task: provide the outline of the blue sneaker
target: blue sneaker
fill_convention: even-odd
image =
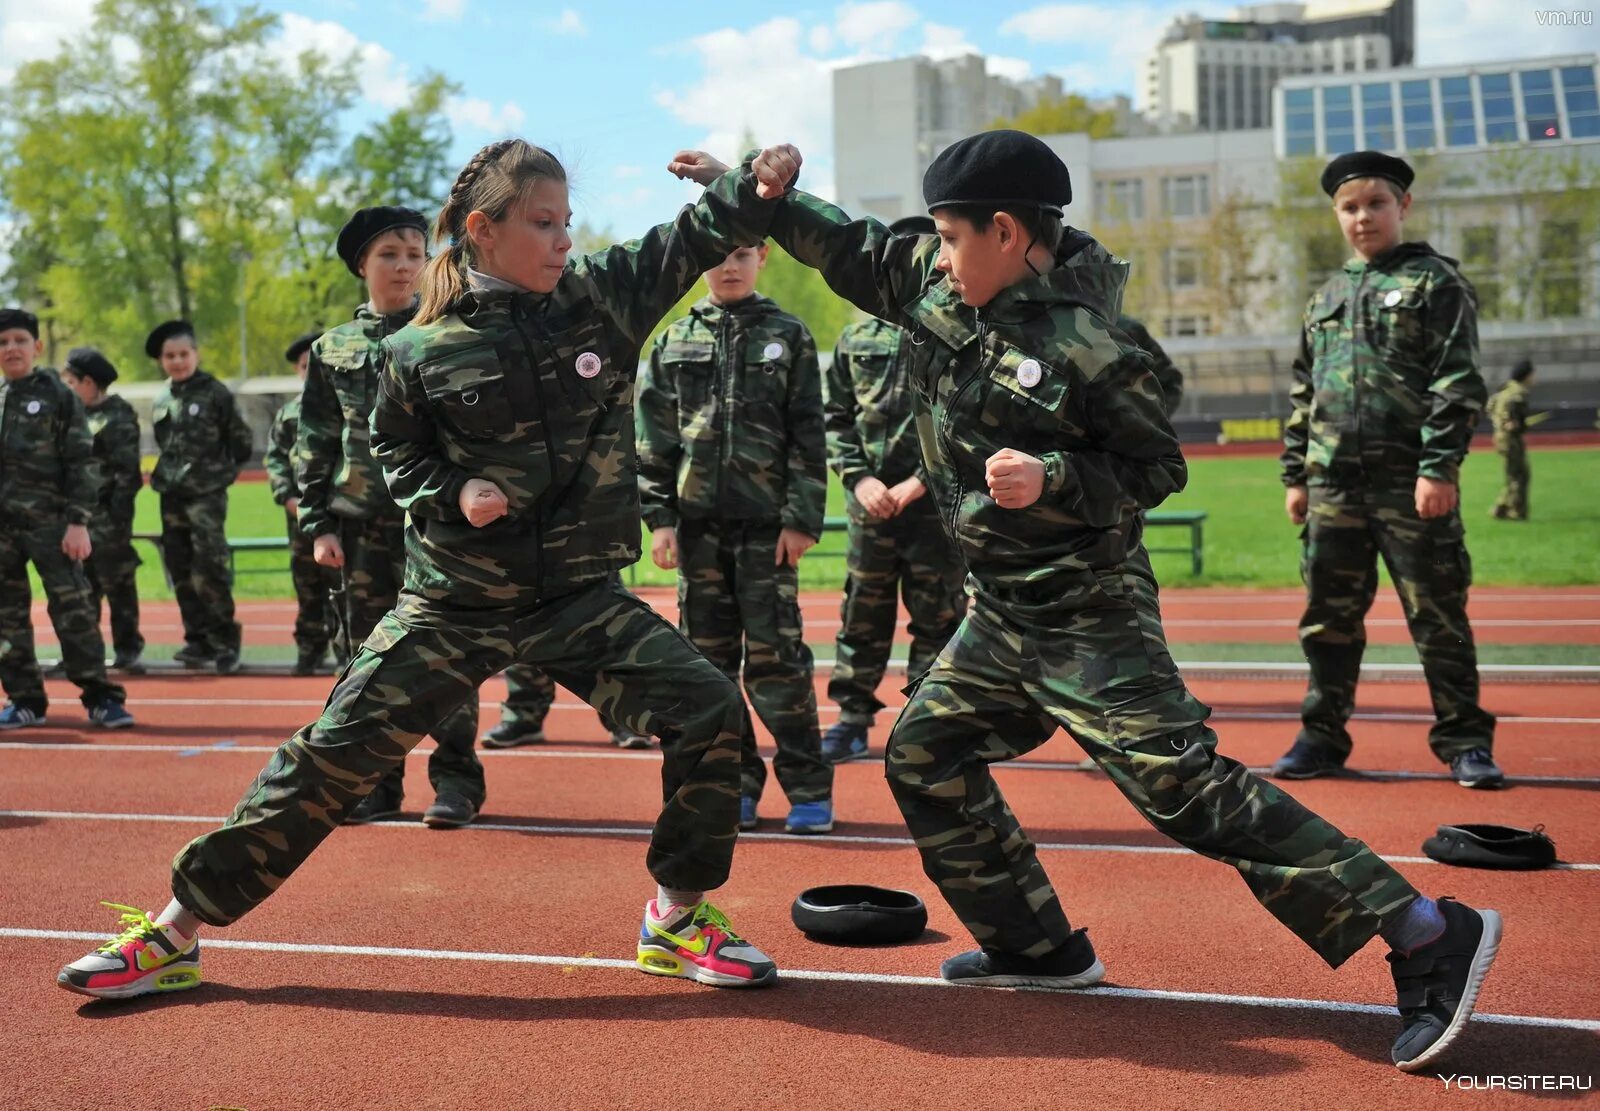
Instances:
[[[786,831],[791,834],[814,834],[830,832],[834,827],[834,814],[832,801],[818,801],[797,803],[793,805],[786,821]]]
[[[44,712],[37,712],[8,702],[0,712],[0,732],[43,725],[47,723]]]
[[[840,721],[833,725],[824,733],[821,743],[822,758],[829,764],[835,764],[868,756],[868,726]]]
[[[753,830],[758,827],[759,820],[757,812],[758,799],[752,796],[742,796],[740,802],[740,812],[739,829],[743,831]]]
[[[87,710],[91,725],[107,729],[131,728],[135,723],[135,719],[121,703],[108,700]]]

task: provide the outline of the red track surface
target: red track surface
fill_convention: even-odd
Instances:
[[[745,837],[720,903],[792,976],[767,993],[720,992],[581,961],[629,958],[640,906],[651,890],[642,855],[660,784],[657,761],[611,750],[590,712],[563,699],[548,725],[561,744],[488,757],[490,802],[478,828],[445,834],[407,823],[340,830],[275,897],[230,930],[207,932],[206,986],[171,998],[116,1005],[88,1002],[53,987],[54,968],[89,948],[88,940],[7,936],[12,970],[0,992],[10,1046],[0,1078],[0,1107],[320,1108],[631,1107],[690,1101],[700,1107],[1371,1107],[1432,1105],[1445,1091],[1437,1077],[1405,1077],[1386,1063],[1394,1018],[1361,1011],[1172,998],[995,993],[860,976],[932,977],[940,959],[970,943],[923,876],[874,761],[841,766],[835,792],[842,820],[834,838]],[[113,735],[83,731],[70,684],[52,682],[51,726],[0,740],[0,838],[10,870],[0,893],[0,928],[104,934],[114,922],[97,898],[162,906],[172,852],[229,810],[272,746],[317,712],[329,680],[153,675],[129,683],[140,729]],[[1166,848],[1101,775],[1076,769],[1081,751],[1059,736],[1000,779],[1041,850],[1075,923],[1088,926],[1115,986],[1386,1007],[1393,994],[1378,945],[1329,971],[1256,905],[1227,867]],[[1477,795],[1435,778],[1314,781],[1294,788],[1298,797],[1391,857],[1412,857],[1440,821],[1545,822],[1567,862],[1600,863],[1594,796],[1600,788],[1600,687],[1490,684],[1485,701],[1502,719],[1497,752],[1518,787]],[[1401,862],[1422,889],[1500,908],[1508,920],[1506,946],[1480,1001],[1481,1012],[1559,1020],[1600,1019],[1600,869],[1500,874]],[[788,904],[803,886],[855,880],[912,888],[929,902],[931,931],[918,945],[840,950],[805,940],[788,921]],[[1448,1075],[1580,1075],[1593,1085],[1600,1033],[1545,1025],[1475,1024],[1439,1068]],[[1227,751],[1254,766],[1271,762],[1292,737],[1300,682],[1200,681]],[[1353,764],[1368,770],[1437,774],[1425,744],[1427,695],[1417,683],[1366,687]],[[217,940],[508,954],[503,961],[227,949]],[[416,814],[431,798],[420,758],[410,762],[408,810]],[[1449,1092],[1484,1106],[1507,1106],[1525,1095]],[[1211,604],[1173,592],[1169,617]],[[553,964],[515,963],[517,954],[574,959]],[[838,981],[800,978],[801,970],[844,974]],[[784,812],[774,784],[762,813]]]

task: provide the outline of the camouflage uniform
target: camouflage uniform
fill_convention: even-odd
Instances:
[[[274,503],[285,507],[291,576],[297,600],[297,615],[294,627],[294,638],[302,660],[313,663],[320,660],[328,649],[336,631],[331,616],[330,591],[333,587],[334,576],[331,570],[317,565],[312,554],[312,540],[300,529],[297,514],[288,510],[286,502],[301,497],[295,476],[295,447],[302,400],[298,395],[279,408],[272,421],[264,463]]]
[[[311,346],[295,445],[296,480],[302,489],[298,523],[309,545],[320,535],[336,534],[345,557],[333,603],[345,643],[352,648],[362,643],[395,605],[405,578],[405,514],[392,498],[372,452],[370,418],[378,396],[382,341],[405,326],[415,313],[415,305],[385,316],[362,304],[351,321],[323,333]],[[476,701],[453,709],[431,731],[437,744],[429,759],[429,779],[436,792],[447,788],[459,792],[481,809],[486,796],[483,769],[475,751],[478,717]],[[403,796],[404,763],[392,767],[382,786],[397,800]]]
[[[87,423],[93,440],[100,484],[98,502],[89,526],[92,552],[84,567],[95,598],[96,622],[102,597],[109,609],[113,649],[119,659],[136,659],[146,644],[139,627],[139,603],[136,574],[141,561],[131,544],[135,498],[142,484],[139,420],[132,406],[120,396],[106,395],[95,406],[86,408]]]
[[[1494,507],[1495,516],[1518,520],[1526,519],[1528,512],[1528,490],[1530,475],[1525,438],[1529,409],[1529,390],[1523,382],[1508,381],[1488,402],[1488,411],[1493,427],[1494,447],[1503,459],[1505,481]]]
[[[775,565],[779,532],[786,527],[820,538],[827,496],[820,378],[814,344],[803,323],[757,294],[737,304],[720,306],[704,298],[658,337],[640,385],[637,423],[640,489],[645,522],[651,529],[674,526],[679,537],[679,626],[701,652],[737,683],[741,669],[748,699],[776,742],[774,773],[791,804],[830,799],[833,771],[821,756],[812,654],[804,639],[798,601],[797,567]],[[759,799],[767,777],[751,726],[743,739],[742,793]]]
[[[232,562],[225,531],[229,486],[236,480],[241,466],[252,455],[252,437],[227,386],[201,369],[183,382],[168,381],[154,403],[153,416],[158,455],[151,486],[161,496],[162,552],[178,601],[187,646],[214,655],[238,653],[241,639],[232,593]]]
[[[502,704],[501,721],[531,731],[541,728],[554,704],[556,693],[556,682],[545,672],[531,665],[517,664],[506,669],[504,675],[507,685],[507,698]],[[599,716],[600,724],[610,733],[615,728],[602,712]]]
[[[1494,720],[1480,705],[1475,647],[1465,608],[1471,571],[1459,509],[1426,521],[1414,509],[1418,476],[1455,484],[1487,392],[1479,372],[1475,294],[1454,263],[1422,243],[1403,243],[1368,263],[1352,259],[1313,296],[1305,313],[1282,459],[1284,485],[1310,487],[1301,569],[1309,594],[1299,633],[1311,672],[1299,739],[1342,763],[1352,744],[1347,728],[1366,639],[1364,620],[1378,588],[1376,561],[1380,553],[1394,578],[1437,714],[1429,744],[1441,761],[1492,744]]]
[[[1169,420],[1180,406],[1183,394],[1183,380],[1181,371],[1151,334],[1143,322],[1124,313],[1117,319],[1116,326],[1130,338],[1136,346],[1150,356],[1152,372],[1160,389],[1164,408]]]
[[[1024,754],[1064,727],[1155,828],[1194,850],[1234,865],[1261,903],[1330,964],[1340,964],[1416,898],[1416,891],[1379,857],[1218,751],[1207,708],[1189,695],[1165,645],[1154,578],[1136,532],[1136,514],[1184,487],[1187,471],[1148,358],[1114,329],[1127,267],[1084,233],[1069,230],[1055,269],[1002,291],[982,310],[963,305],[936,267],[938,242],[894,237],[875,220],[854,221],[816,197],[791,192],[774,220],[772,237],[799,260],[820,269],[836,293],[912,332],[912,379],[920,441],[931,490],[968,568],[972,606],[954,638],[915,686],[888,743],[886,774],[929,875],[981,945],[1002,952],[1038,957],[1066,943],[1070,926],[1031,845],[1003,798],[988,765]],[[1044,461],[1042,496],[1026,509],[1004,510],[987,495],[985,460],[1007,446]]]
[[[406,329],[387,340],[372,426],[374,455],[407,519],[406,588],[340,677],[320,718],[281,746],[223,828],[196,839],[174,861],[174,895],[204,921],[221,926],[241,916],[275,890],[422,737],[450,712],[475,700],[478,685],[515,662],[536,665],[613,720],[662,740],[664,804],[646,861],[654,878],[669,889],[711,890],[726,880],[737,832],[739,740],[745,715],[737,690],[670,625],[615,583],[615,575],[640,557],[639,502],[634,470],[632,393],[639,348],[661,316],[734,247],[759,243],[775,202],[759,201],[747,170],[716,181],[700,202],[638,240],[573,260],[550,295],[474,289],[437,322]],[[478,529],[467,523],[458,507],[459,492],[471,476],[493,481],[507,496],[509,515]]]
[[[896,326],[874,319],[848,326],[840,335],[826,378],[825,423],[829,462],[845,488],[848,517],[847,577],[828,696],[840,709],[840,722],[867,727],[884,705],[876,696],[890,656],[897,609],[896,588],[904,599],[912,641],[906,669],[909,679],[921,675],[954,632],[967,606],[961,586],[965,571],[941,525],[935,499],[925,494],[895,517],[880,520],[866,511],[854,494],[856,484],[871,476],[891,487],[912,476],[925,480],[912,410],[909,336]]]
[[[38,368],[19,378],[0,377],[0,509],[6,524],[0,531],[0,683],[12,704],[44,716],[48,701],[35,653],[27,563],[33,562],[46,594],[48,613],[59,642],[67,677],[81,689],[81,702],[90,710],[106,702],[124,703],[124,689],[107,680],[104,649],[92,591],[81,563],[68,558],[60,549],[67,525],[89,525],[96,508],[99,476],[84,410],[76,395],[51,371]]]

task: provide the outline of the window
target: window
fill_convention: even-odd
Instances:
[[[1143,190],[1143,181],[1139,179],[1099,181],[1095,182],[1095,204],[1096,216],[1103,219],[1139,221],[1144,219]]]
[[[1165,283],[1168,289],[1177,290],[1192,289],[1200,286],[1202,279],[1203,259],[1200,250],[1184,247],[1173,247],[1165,251]]]
[[[1316,153],[1314,93],[1312,89],[1288,89],[1284,93],[1285,131],[1285,152],[1286,156],[1308,155]]]
[[[1397,148],[1392,91],[1390,84],[1386,82],[1361,85],[1362,109],[1365,147],[1371,149],[1392,150]]]
[[[1477,138],[1470,79],[1466,76],[1441,78],[1439,82],[1446,145],[1453,147],[1477,145]]]
[[[1575,317],[1582,314],[1582,240],[1576,222],[1552,221],[1541,225],[1539,237],[1540,276],[1539,283],[1540,312],[1544,318]]]
[[[1208,319],[1203,316],[1186,315],[1166,317],[1164,321],[1165,327],[1163,335],[1171,337],[1184,336],[1200,336],[1208,334]]]
[[[1351,87],[1342,85],[1324,87],[1323,92],[1323,106],[1325,153],[1333,155],[1355,151],[1354,113]]]
[[[1165,213],[1172,217],[1197,217],[1209,214],[1208,178],[1205,174],[1162,178],[1162,185]]]
[[[1508,73],[1478,75],[1484,123],[1485,141],[1489,143],[1514,142],[1518,139],[1515,108],[1511,88],[1511,79]]]
[[[1545,69],[1524,71],[1518,75],[1524,116],[1527,122],[1529,140],[1534,142],[1560,138],[1559,114],[1557,109],[1552,71]]]
[[[1592,66],[1562,67],[1560,72],[1568,116],[1570,136],[1576,138],[1589,138],[1600,137],[1600,103],[1597,103],[1595,72]]]
[[[1408,150],[1426,149],[1435,146],[1432,84],[1427,79],[1401,82],[1402,115],[1405,143]]]
[[[1462,268],[1477,290],[1479,313],[1485,319],[1496,319],[1501,315],[1502,287],[1500,279],[1499,230],[1496,226],[1465,227],[1462,240]]]

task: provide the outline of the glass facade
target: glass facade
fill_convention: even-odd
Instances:
[[[1285,153],[1289,156],[1316,154],[1314,89],[1305,88],[1284,90],[1285,131]]]
[[[1466,76],[1440,78],[1439,87],[1443,119],[1445,145],[1452,147],[1477,145],[1477,133],[1470,78]]]
[[[1427,80],[1409,80],[1401,83],[1402,116],[1406,149],[1427,149],[1436,146],[1432,82]]]
[[[1393,99],[1391,85],[1385,82],[1364,84],[1361,89],[1364,148],[1389,151],[1397,149]]]
[[[1543,69],[1522,71],[1518,74],[1523,113],[1527,123],[1528,139],[1536,142],[1560,138],[1560,121],[1556,102],[1552,70]]]
[[[1351,87],[1346,85],[1324,87],[1323,92],[1324,143],[1326,155],[1334,155],[1356,150],[1353,101]]]
[[[1487,143],[1516,142],[1518,138],[1515,103],[1512,94],[1510,73],[1479,74],[1479,87],[1484,129],[1484,138]]]
[[[1571,138],[1589,138],[1600,137],[1600,104],[1597,100],[1595,69],[1591,66],[1563,67],[1560,71]]]

